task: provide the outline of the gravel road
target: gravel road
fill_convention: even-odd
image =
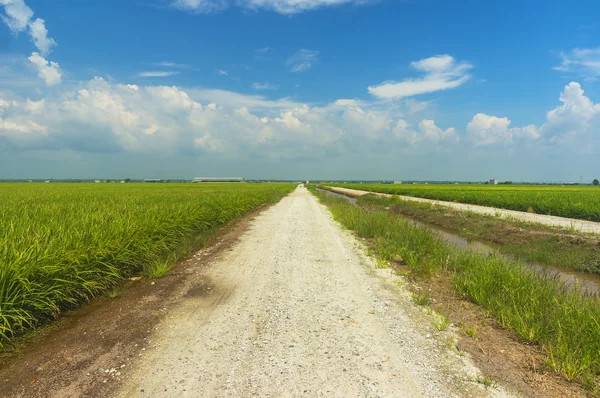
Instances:
[[[336,187],[329,187],[331,191],[355,197],[358,197],[370,194],[386,197],[390,197],[394,196],[407,201],[412,201],[443,206],[459,210],[472,212],[487,215],[498,216],[515,219],[527,222],[540,224],[567,229],[571,229],[586,233],[600,234],[600,223],[596,222],[553,216],[540,214],[536,214],[516,211],[476,205],[434,200],[408,196],[385,194],[352,189]]]
[[[401,281],[387,269],[377,269],[354,237],[334,222],[326,209],[302,186],[254,219],[250,228],[230,250],[220,255],[204,272],[204,285],[191,288],[187,299],[167,316],[152,334],[148,347],[128,370],[118,395],[122,397],[283,397],[287,396],[388,397],[448,397],[509,396],[501,387],[486,389],[475,381],[479,372],[466,356],[461,356],[449,347],[454,331],[438,332],[433,326],[434,315],[414,305]]]

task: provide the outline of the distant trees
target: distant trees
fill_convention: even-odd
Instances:
[[[595,186],[596,186],[600,185],[600,181],[598,179],[594,179],[592,184]]]

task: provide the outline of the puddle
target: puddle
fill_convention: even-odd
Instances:
[[[545,274],[550,278],[556,278],[567,286],[579,288],[583,293],[595,295],[600,295],[600,276],[597,275],[562,269],[544,265],[532,263],[520,262],[527,268],[537,272],[541,272]],[[475,240],[468,240],[453,232],[439,227],[422,223],[409,218],[405,217],[419,227],[423,228],[427,228],[437,234],[446,242],[462,250],[470,250],[477,253],[486,254],[497,253],[501,247]],[[329,195],[341,198],[346,200],[354,205],[357,205],[357,198],[350,197],[342,194],[316,188],[321,192],[325,192]],[[510,260],[515,260],[515,258],[509,255],[502,254],[506,258]]]

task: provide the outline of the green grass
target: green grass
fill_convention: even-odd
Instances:
[[[151,277],[163,277],[175,262],[203,243],[205,236],[229,221],[265,204],[276,202],[293,189],[292,184],[215,184],[203,185],[181,184],[21,184],[7,183],[0,186],[0,348],[13,337],[93,298],[112,291],[127,277],[141,273]]]
[[[443,331],[447,330],[451,323],[449,319],[446,315],[441,315],[434,325],[438,331]]]
[[[592,186],[565,186],[491,185],[450,185],[434,184],[428,185],[398,184],[329,184],[329,185],[375,192],[411,196],[446,201],[474,204],[512,210],[565,217],[585,220],[600,221],[600,187]]]
[[[421,293],[415,292],[417,293],[413,293],[412,298],[413,302],[418,305],[421,306],[429,306],[431,303],[431,298],[429,293]]]
[[[558,281],[530,271],[500,255],[483,255],[459,250],[445,243],[433,233],[385,210],[365,209],[350,204],[345,200],[312,190],[328,206],[335,219],[371,243],[373,253],[386,260],[401,256],[410,269],[413,277],[426,278],[439,273],[452,273],[456,294],[482,306],[504,327],[514,330],[522,340],[539,345],[545,351],[549,368],[564,375],[567,379],[585,381],[600,375],[600,300],[596,297],[583,295],[566,287]],[[471,334],[476,335],[477,331],[472,329]]]
[[[470,241],[475,240],[489,243],[504,253],[534,264],[541,264],[564,269],[571,269],[583,272],[600,274],[600,241],[597,236],[562,230],[538,224],[528,223],[469,212],[459,211],[441,206],[432,206],[431,204],[407,201],[394,197],[386,198],[373,195],[365,195],[357,201],[362,206],[381,208],[387,208],[392,212],[406,216],[424,223],[452,231]]]
[[[477,376],[476,380],[478,383],[483,385],[486,389],[489,388],[497,388],[498,386],[498,382],[492,378],[487,376],[482,375],[478,375],[480,376]]]

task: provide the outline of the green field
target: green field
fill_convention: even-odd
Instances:
[[[480,205],[512,210],[528,212],[594,221],[600,221],[600,187],[588,186],[548,186],[526,185],[412,185],[372,184],[328,184],[328,185],[375,192],[411,196],[423,198]]]
[[[263,205],[276,202],[295,187],[291,184],[25,184],[8,183],[0,185],[0,347],[14,336],[110,290],[127,277],[142,273],[150,277],[164,275],[176,260],[189,254],[192,249],[200,246],[207,234],[229,221]]]

